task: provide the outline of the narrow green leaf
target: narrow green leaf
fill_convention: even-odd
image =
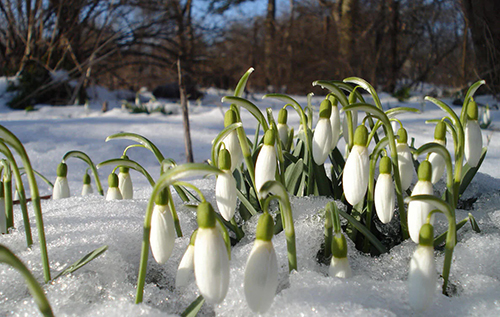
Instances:
[[[206,300],[200,295],[181,313],[181,317],[195,317],[198,313],[205,301]]]
[[[237,97],[241,97],[243,94],[249,77],[254,70],[254,68],[250,67],[247,71],[240,79],[235,89],[234,95]]]
[[[469,213],[468,216],[470,222],[473,230],[477,233],[480,233],[481,231],[475,219],[471,213]]]
[[[420,113],[422,112],[418,109],[409,107],[398,107],[390,109],[386,111],[385,110],[386,115],[390,118],[392,118],[402,113],[412,112],[415,113]]]
[[[364,103],[365,101],[362,95],[357,89],[355,91],[354,88],[351,84],[350,84],[340,81],[338,81],[332,80],[331,83],[344,90],[350,93],[351,93],[354,91],[354,95],[355,95],[357,100]]]
[[[317,80],[312,83],[313,86],[320,86],[324,89],[327,89],[331,91],[339,101],[343,107],[345,107],[349,105],[348,99],[347,98],[345,94],[336,85],[329,81],[321,80]]]
[[[332,185],[330,179],[327,177],[326,172],[324,165],[318,165],[313,162],[310,162],[313,164],[314,172],[314,179],[316,183],[318,190],[319,195],[322,196],[326,196],[333,197]]]
[[[471,167],[467,162],[463,168],[462,173],[462,178],[459,190],[459,195],[462,195],[465,191],[476,174],[482,164],[487,152],[487,148],[483,147],[480,159],[477,166],[475,167]]]
[[[295,196],[295,194],[299,187],[298,181],[300,180],[304,170],[304,164],[302,159],[300,159],[295,163],[290,165],[287,169],[285,173],[285,179],[287,186],[287,191],[293,193]]]
[[[357,77],[350,77],[345,79],[344,78],[344,82],[356,84],[368,92],[369,92],[372,97],[373,98],[376,105],[379,109],[382,109],[382,105],[378,96],[378,95],[372,85],[371,85],[365,80],[361,78]]]
[[[155,156],[160,164],[164,159],[164,157],[160,150],[149,140],[146,138],[138,134],[133,133],[129,133],[121,132],[123,133],[119,133],[111,135],[106,138],[105,142],[116,139],[126,139],[131,140],[143,145],[146,148],[152,152]]]
[[[56,276],[52,279],[54,280],[60,277],[74,272],[101,255],[108,249],[108,245],[103,245],[105,246],[100,247],[89,253],[77,261],[66,268],[62,271]]]
[[[42,174],[35,170],[33,170],[34,174],[35,174],[41,178],[44,182],[52,188],[55,186]],[[25,167],[19,167],[19,171],[21,175],[24,175],[26,172],[24,168]]]
[[[485,80],[480,80],[471,85],[471,86],[468,90],[464,99],[463,105],[461,113],[461,121],[463,125],[465,122],[465,117],[468,105],[470,100],[481,85],[486,84]]]

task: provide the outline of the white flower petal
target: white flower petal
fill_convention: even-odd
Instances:
[[[182,258],[177,271],[175,283],[176,288],[187,286],[191,280],[194,276],[194,245],[189,244]]]
[[[237,201],[237,195],[236,182],[229,169],[222,174],[217,177],[216,186],[216,200],[219,211],[223,217],[226,221],[230,221],[233,217],[235,212]]]
[[[354,145],[346,161],[343,173],[343,187],[346,200],[352,205],[354,205],[362,201],[367,190],[369,173],[369,165],[368,150],[365,146]]]
[[[247,302],[251,310],[257,313],[264,313],[269,309],[273,302],[278,284],[278,270],[277,259],[275,251],[271,241],[256,240],[246,263],[244,279],[244,291]]]
[[[229,135],[227,135],[223,142],[226,148],[230,153],[231,157],[231,171],[233,171],[242,163],[243,157],[243,156],[237,135],[236,131],[232,131]]]
[[[68,198],[70,197],[70,191],[67,179],[66,177],[59,177],[59,175],[54,183],[53,192],[52,198],[55,200],[59,199]]]
[[[287,124],[279,123],[278,122],[277,127],[279,137],[281,141],[284,145],[287,145],[288,141],[288,134],[289,132]]]
[[[329,269],[329,275],[333,277],[344,278],[349,278],[353,276],[347,257],[342,258],[338,258],[334,256],[332,256],[332,257]]]
[[[330,120],[332,131],[332,143],[331,150],[333,150],[337,145],[339,139],[341,128],[340,115],[339,111],[338,106],[336,106],[332,105],[332,110]]]
[[[213,304],[217,304],[223,301],[227,293],[229,284],[229,261],[226,247],[223,239],[218,229],[214,228],[199,228],[195,242],[194,263],[194,268],[196,283],[201,293],[208,303]]]
[[[432,168],[432,176],[431,180],[432,184],[435,184],[440,180],[444,173],[445,169],[445,162],[443,157],[439,154],[432,152],[429,156],[428,160],[431,164]]]
[[[170,211],[167,205],[155,205],[153,212],[151,221],[150,240],[150,245],[153,256],[158,264],[163,264],[168,260],[172,253],[174,247],[176,235],[175,231],[174,222]]]
[[[398,164],[400,177],[401,181],[402,189],[403,191],[409,188],[412,182],[415,173],[415,169],[413,164],[413,160],[411,152],[407,144],[405,143],[397,143]]]
[[[468,120],[466,124],[465,131],[464,130],[465,136],[465,142],[464,151],[465,157],[468,163],[471,167],[475,167],[478,165],[482,150],[482,146],[483,146],[481,130],[477,120]]]
[[[393,216],[395,207],[395,189],[391,174],[384,173],[379,175],[375,188],[374,197],[374,201],[377,214],[378,217],[382,223],[386,224],[390,222]]]
[[[312,142],[312,151],[314,160],[317,165],[322,165],[326,160],[331,149],[332,139],[332,129],[331,124],[329,119],[320,118],[316,126],[313,137]]]
[[[123,198],[120,191],[118,187],[109,187],[107,192],[106,199],[107,200],[122,200]]]
[[[80,195],[85,196],[92,194],[93,192],[92,186],[89,184],[83,184],[82,189],[82,194]]]
[[[412,240],[417,244],[419,240],[419,233],[421,228],[424,223],[426,223],[427,217],[433,208],[431,204],[423,202],[415,201],[411,201],[408,206],[408,227],[410,236]],[[412,196],[424,194],[429,195],[433,195],[433,189],[431,181],[423,181],[419,180],[416,184],[412,192]],[[431,216],[431,225],[434,221],[434,216]]]
[[[258,155],[255,168],[255,183],[257,190],[261,190],[260,189],[264,183],[270,180],[274,180],[276,171],[276,154],[274,146],[267,145],[263,145]]]
[[[121,171],[118,175],[119,184],[119,188],[122,195],[123,199],[133,199],[133,186],[131,177],[129,173],[123,173]]]
[[[432,246],[421,246],[419,245],[414,253],[410,263],[409,276],[409,301],[410,305],[415,311],[420,312],[424,311],[431,305],[436,292],[437,278],[434,257],[434,251]]]

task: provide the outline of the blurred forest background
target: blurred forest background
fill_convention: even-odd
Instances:
[[[178,82],[177,62],[181,64],[187,87],[202,87],[233,88],[242,74],[252,65],[256,70],[249,85],[249,90],[263,92],[306,93],[314,90],[310,82],[321,79],[342,79],[349,76],[363,77],[381,90],[394,93],[405,88],[416,88],[422,82],[447,86],[456,93],[478,78],[486,79],[488,93],[500,93],[500,1],[494,0],[170,0],[163,1],[147,0],[0,0],[0,76],[22,75],[23,81],[36,87],[37,94],[48,94],[63,104],[80,101],[87,86],[97,84],[112,89],[130,89],[136,91],[144,86],[151,90],[162,84]],[[57,85],[48,74],[63,69],[77,85],[66,86],[67,94],[55,94],[50,90]]]

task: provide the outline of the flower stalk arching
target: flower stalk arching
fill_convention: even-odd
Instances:
[[[25,231],[27,246],[29,247],[33,244],[31,228],[28,213],[26,195],[20,171],[10,149],[6,146],[4,142],[0,142],[0,151],[6,158],[9,163],[13,173],[19,198]]]
[[[13,253],[6,247],[0,244],[0,263],[5,263],[17,270],[19,272],[20,272],[26,283],[29,291],[43,316],[48,317],[52,317],[54,316],[49,302],[48,301],[43,289],[28,269],[17,256]]]
[[[126,139],[134,141],[142,145],[153,153],[157,159],[160,164],[164,159],[164,157],[160,150],[156,147],[156,145],[146,138],[138,134],[122,132],[123,133],[119,133],[111,135],[106,138],[105,142],[107,142],[114,139]]]
[[[45,234],[42,215],[40,197],[34,171],[32,168],[29,158],[24,147],[18,138],[14,134],[4,127],[0,125],[0,138],[3,142],[12,146],[21,158],[27,176],[32,198],[32,202],[36,220],[40,245],[44,278],[45,282],[50,281],[50,269]]]
[[[416,201],[425,202],[431,204],[436,208],[440,210],[446,217],[448,221],[448,230],[446,236],[445,252],[445,256],[442,275],[444,280],[443,285],[442,291],[444,295],[448,295],[447,290],[448,283],[452,260],[453,251],[456,244],[456,228],[454,208],[448,203],[432,195],[417,195],[408,197],[404,200],[407,202]]]
[[[147,206],[143,227],[143,238],[141,252],[135,304],[142,303],[143,297],[143,293],[145,282],[150,243],[149,241],[151,228],[151,222],[153,209],[156,198],[164,188],[171,186],[175,182],[184,177],[189,177],[212,174],[220,174],[223,172],[217,168],[205,164],[193,163],[188,163],[176,166],[163,173],[158,180],[153,188],[153,190]],[[172,200],[170,196],[168,200]]]
[[[281,211],[281,215],[287,243],[288,256],[289,272],[297,269],[296,244],[294,224],[292,211],[288,194],[285,187],[280,183],[276,181],[268,181],[261,187],[261,194],[264,196],[271,192],[273,193],[280,203]]]
[[[403,239],[407,239],[409,236],[407,222],[407,216],[404,205],[403,195],[398,162],[398,157],[396,145],[396,141],[395,137],[393,133],[391,133],[392,129],[389,119],[385,113],[381,110],[375,106],[363,103],[359,103],[351,105],[344,108],[343,111],[355,110],[359,110],[371,113],[375,117],[382,121],[383,126],[384,125],[389,144],[393,169],[393,174],[396,187],[396,195],[399,209],[400,213],[400,220],[403,238]]]
[[[88,155],[81,151],[79,151],[73,150],[75,151],[70,151],[65,154],[62,159],[62,163],[66,163],[67,159],[71,157],[75,157],[80,159],[87,163],[91,169],[93,173],[96,185],[98,191],[101,196],[104,196],[104,192],[100,181],[96,166],[92,161]]]
[[[135,161],[129,159],[119,158],[115,158],[117,159],[112,159],[104,161],[98,164],[97,165],[97,169],[99,169],[104,166],[111,165],[116,165],[113,171],[117,169],[117,168],[124,167],[130,168],[140,173],[146,177],[151,186],[155,186],[155,181],[147,171],[147,170],[140,165],[140,164]]]

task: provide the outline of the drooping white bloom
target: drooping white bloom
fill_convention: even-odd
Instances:
[[[106,200],[122,200],[123,198],[121,194],[120,190],[118,186],[119,180],[118,182],[118,177],[113,171],[108,177],[108,186],[109,186],[107,191]]]
[[[118,175],[120,192],[122,195],[123,199],[133,199],[133,186],[131,177],[129,172],[124,172],[122,172],[121,168]]]
[[[266,211],[259,219],[259,223],[257,227],[257,233],[255,242],[246,263],[244,278],[244,289],[245,297],[249,307],[253,312],[262,314],[269,309],[273,302],[278,284],[278,267],[276,254],[271,240],[273,235],[273,219]]]
[[[80,195],[85,196],[92,194],[93,193],[93,189],[92,189],[90,176],[86,173],[85,172],[83,179],[82,194]]]
[[[230,152],[231,156],[231,171],[235,171],[233,170],[242,164],[243,156],[237,133],[236,131],[232,131],[224,138],[223,142],[226,149]],[[237,122],[236,113],[230,108],[225,115],[224,123],[225,127]]]
[[[207,202],[203,202],[198,207],[198,219],[199,229],[195,240],[194,259],[194,271],[197,285],[201,293],[208,303],[213,304],[217,304],[223,301],[227,293],[229,282],[229,259],[225,243],[220,232],[216,227],[215,222],[215,213],[211,205]]]
[[[343,174],[343,188],[346,200],[353,206],[363,200],[367,190],[369,174],[369,161],[368,150],[366,146],[368,133],[366,128],[364,125],[360,125],[356,130],[354,141],[355,142],[345,164]]]
[[[163,264],[168,260],[172,253],[175,242],[175,230],[173,218],[168,205],[160,205],[156,204],[153,210],[151,221],[150,241],[150,245],[153,256],[157,263]]]
[[[428,159],[432,166],[432,178],[431,180],[432,184],[435,184],[440,180],[444,173],[445,169],[445,161],[443,157],[439,154],[434,152],[431,152]],[[435,139],[434,142],[440,144],[444,146],[445,145],[445,141]]]
[[[395,189],[391,174],[391,166],[392,168],[390,157],[384,156],[381,160],[379,170],[380,168],[380,173],[377,179],[374,194],[374,201],[377,214],[378,217],[382,223],[386,224],[390,222],[393,216],[395,207]]]
[[[226,221],[230,221],[233,217],[235,212],[237,201],[237,195],[236,182],[230,170],[231,164],[231,159],[229,151],[225,149],[222,149],[219,154],[219,167],[224,173],[217,176],[216,187],[216,200],[219,211],[223,217]]]
[[[412,154],[408,146],[407,141],[407,133],[404,128],[400,128],[398,132],[399,138],[397,141],[397,145],[398,165],[401,183],[402,189],[404,191],[409,188],[412,182],[415,171]]]
[[[349,264],[348,258],[347,257],[339,258],[332,256],[331,262],[329,268],[329,275],[333,277],[344,278],[348,278],[352,277],[352,270]]]
[[[415,243],[419,243],[419,233],[422,225],[426,223],[429,214],[433,208],[431,204],[425,202],[415,201],[411,201],[408,206],[408,228],[410,237]],[[430,182],[432,169],[431,164],[427,161],[423,161],[419,167],[419,179],[412,192],[412,196],[417,195],[433,195],[433,187],[431,181]],[[431,220],[430,223],[433,224],[434,220],[434,216],[431,216]]]
[[[332,149],[331,147],[332,143],[332,129],[330,120],[331,112],[331,102],[327,99],[322,101],[320,109],[320,116],[315,129],[312,141],[312,152],[314,161],[318,165],[323,165]]]
[[[468,119],[464,129],[465,139],[464,154],[468,164],[472,167],[476,167],[478,164],[481,156],[483,140],[482,139],[481,129],[478,122],[478,109],[477,105],[475,101],[471,101],[468,106],[467,111],[467,117]]]
[[[420,235],[420,242],[412,257],[410,264],[408,284],[409,286],[409,304],[416,312],[422,312],[428,308],[432,303],[436,291],[437,277],[434,256],[434,248],[432,244],[433,240],[433,235],[424,236],[429,229],[432,234],[432,225],[427,224],[422,227],[422,231]]]
[[[67,165],[64,163],[60,163],[57,168],[57,177],[55,182],[54,183],[52,198],[55,200],[60,199],[66,198],[70,197],[70,191],[67,179]]]
[[[332,150],[337,146],[340,135],[341,129],[340,113],[337,105],[333,103],[332,105],[332,109],[330,118],[330,122],[332,130],[332,143],[331,150]]]
[[[288,141],[289,129],[287,123],[287,117],[288,113],[286,109],[287,108],[282,108],[279,112],[278,116],[278,120],[277,129],[279,137],[284,146],[288,145]]]
[[[332,256],[330,265],[329,270],[329,275],[333,277],[342,278],[349,278],[353,276],[352,272],[347,256],[347,250],[348,252],[347,243],[345,237],[342,233],[338,232],[333,236],[332,241]]]
[[[276,152],[274,147],[275,137],[275,131],[269,128],[265,135],[264,140],[264,144],[261,149],[259,153],[256,161],[255,170],[255,185],[258,191],[260,191],[260,189],[264,183],[270,180],[274,180],[276,171]]]
[[[194,244],[189,244],[182,258],[177,271],[175,283],[175,288],[183,287],[187,286],[191,280],[194,276]]]

